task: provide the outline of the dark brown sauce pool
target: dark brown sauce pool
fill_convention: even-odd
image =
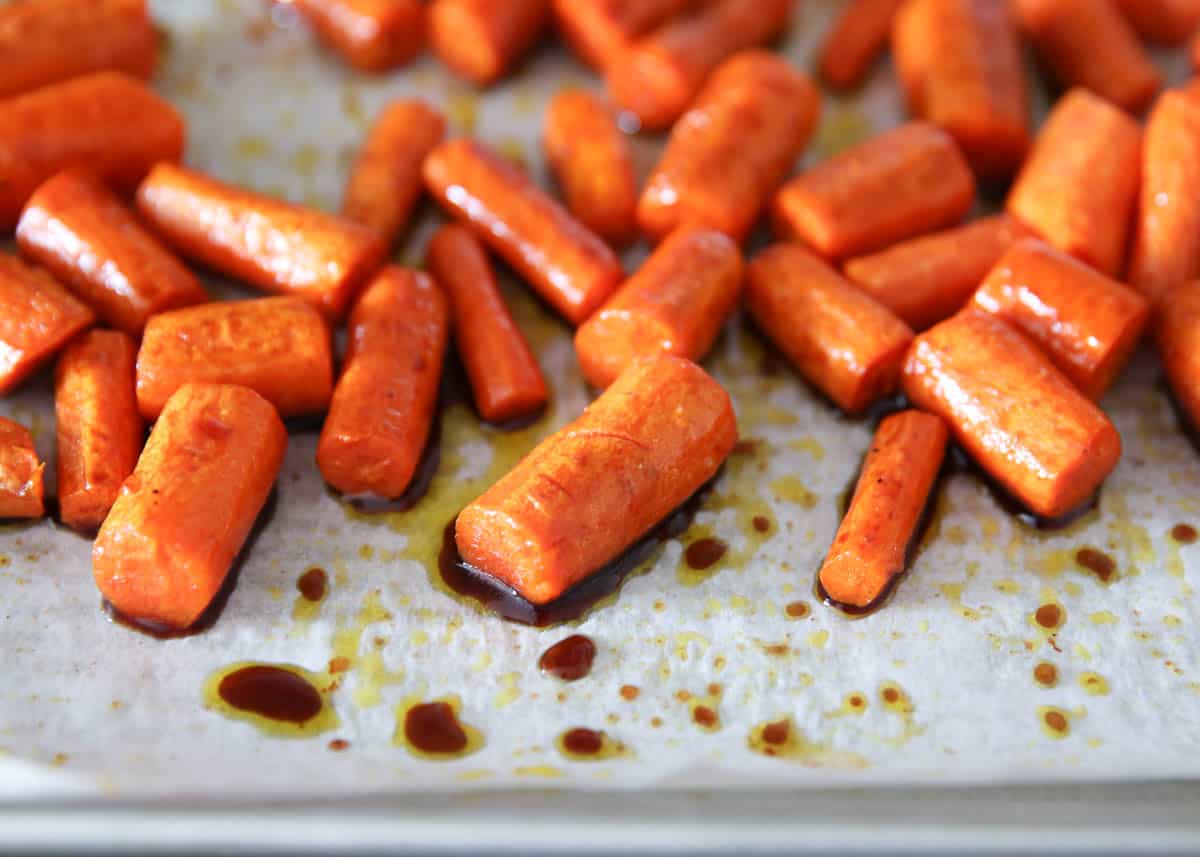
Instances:
[[[538,661],[540,670],[567,682],[579,680],[590,673],[596,653],[595,643],[587,636],[576,634],[563,639],[546,650]]]
[[[590,756],[600,753],[604,745],[604,734],[588,728],[578,727],[569,730],[563,735],[562,742],[563,748],[570,753],[582,756]]]
[[[289,670],[267,665],[252,665],[235,671],[224,677],[217,688],[220,698],[235,709],[252,713],[271,720],[300,725],[318,715],[322,711],[323,703],[320,692],[301,676]]]
[[[453,754],[462,752],[467,746],[470,740],[449,703],[439,701],[415,705],[406,712],[404,720],[404,731],[407,742],[413,747],[422,752],[432,754]]]
[[[712,567],[724,557],[728,550],[728,545],[720,539],[710,537],[706,537],[698,540],[689,545],[684,554],[687,565],[694,570],[704,570]]]
[[[297,581],[297,589],[305,600],[312,602],[319,602],[325,597],[327,590],[327,574],[322,568],[314,567],[304,572]]]

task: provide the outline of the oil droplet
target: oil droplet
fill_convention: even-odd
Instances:
[[[1097,579],[1104,583],[1109,583],[1116,578],[1117,567],[1115,560],[1109,555],[1097,549],[1089,547],[1085,547],[1078,550],[1075,555],[1076,564],[1092,573]]]
[[[728,551],[728,545],[720,539],[710,537],[706,537],[698,540],[689,545],[685,552],[685,560],[691,569],[699,571],[710,569],[722,559]]]
[[[1039,706],[1037,710],[1038,719],[1044,733],[1049,737],[1057,740],[1066,738],[1070,733],[1070,717],[1067,712],[1059,708],[1051,706]]]
[[[829,713],[829,717],[840,717],[849,715],[856,716],[863,714],[868,708],[868,701],[863,693],[855,691],[847,694],[844,698],[841,707]]]
[[[577,634],[565,638],[547,649],[540,658],[538,664],[540,670],[566,682],[576,681],[588,675],[592,668],[596,652],[595,644],[588,636]]]
[[[623,685],[619,691],[621,697],[627,701],[632,701],[637,699],[640,694],[640,688],[633,685]]]
[[[396,709],[396,727],[393,737],[393,743],[405,746],[413,756],[427,760],[440,761],[462,758],[472,754],[483,746],[483,737],[476,729],[460,720],[461,700],[454,695],[425,702],[413,696],[401,702]]]
[[[804,734],[797,729],[789,717],[760,724],[751,729],[746,743],[752,751],[771,757],[791,760],[809,767],[823,767],[847,769],[866,769],[869,765],[868,759],[858,754],[837,750],[825,745],[809,742]]]
[[[1033,618],[1036,625],[1044,629],[1053,631],[1063,626],[1066,620],[1066,612],[1064,607],[1056,602],[1042,603],[1034,613]]]
[[[907,694],[899,685],[893,682],[885,682],[880,686],[879,696],[884,707],[891,711],[906,714],[912,713],[913,709],[912,703]]]
[[[1110,691],[1110,686],[1106,679],[1102,676],[1094,672],[1085,672],[1080,674],[1078,681],[1081,688],[1090,695],[1099,696],[1108,695]]]
[[[555,739],[555,745],[560,754],[573,761],[597,761],[627,756],[631,755],[623,743],[612,738],[607,732],[583,727],[574,727],[563,732]]]
[[[560,778],[564,776],[564,772],[560,769],[549,765],[531,765],[527,766],[520,766],[513,769],[513,773],[518,776],[533,777],[549,779]]]
[[[795,601],[786,605],[785,610],[785,615],[791,619],[803,619],[810,615],[811,609],[808,603],[804,601]]]
[[[204,683],[203,692],[205,706],[229,718],[249,723],[265,733],[280,737],[306,738],[337,728],[340,722],[326,697],[332,683],[329,677],[312,673],[295,665],[240,662],[222,668],[212,673]]]
[[[1057,668],[1054,664],[1043,661],[1035,665],[1033,669],[1033,676],[1035,681],[1040,685],[1044,687],[1051,688],[1056,686],[1058,682],[1058,672]]]
[[[775,498],[809,509],[814,508],[819,501],[819,497],[809,489],[794,475],[787,475],[770,482],[770,489]]]
[[[1198,534],[1196,528],[1188,524],[1181,523],[1174,526],[1170,532],[1171,538],[1179,544],[1194,544],[1197,540]]]

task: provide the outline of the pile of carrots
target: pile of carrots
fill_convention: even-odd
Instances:
[[[495,284],[492,256],[504,263],[575,330],[575,349],[586,380],[603,391],[578,419],[549,437],[457,517],[456,543],[464,560],[536,604],[549,602],[620,554],[714,476],[738,439],[731,398],[698,364],[739,304],[813,388],[850,416],[900,392],[910,407],[882,420],[819,578],[832,600],[860,607],[876,601],[900,571],[951,439],[1029,512],[1054,519],[1087,502],[1119,461],[1121,437],[1097,404],[1150,330],[1183,415],[1200,426],[1200,87],[1165,90],[1140,40],[1181,44],[1200,26],[1200,0],[850,0],[820,50],[819,74],[831,88],[856,86],[888,45],[913,119],[788,178],[819,123],[821,94],[807,74],[762,47],[791,24],[794,0],[293,0],[320,38],[358,68],[379,72],[408,62],[427,42],[452,71],[485,85],[511,71],[552,21],[577,55],[604,75],[609,99],[577,89],[558,93],[544,116],[544,147],[562,202],[480,140],[446,138],[443,116],[421,100],[389,104],[363,144],[337,216],[269,198],[184,167],[185,121],[143,82],[155,70],[158,42],[143,0],[20,0],[0,12],[0,229],[14,228],[20,255],[0,254],[0,395],[55,360],[57,483],[62,523],[96,535],[92,558],[98,589],[126,617],[178,630],[192,625],[214,598],[269,495],[288,443],[283,418],[324,415],[315,462],[327,483],[342,494],[398,498],[411,484],[430,432],[447,344],[458,348],[481,419],[499,424],[538,413],[552,392]],[[0,519],[44,515],[42,467],[26,428],[0,418]],[[427,245],[426,272],[387,263],[423,193],[449,216]],[[1031,129],[1021,45],[1028,40],[1063,93],[1039,130]],[[645,187],[637,188],[622,110],[646,129],[671,129]],[[252,300],[213,303],[184,260],[270,295]],[[1011,185],[1003,213],[967,221],[980,182]],[[641,237],[657,246],[628,277],[614,249]],[[741,246],[764,216],[776,240],[747,262]],[[350,342],[338,373],[330,333],[344,322]]]

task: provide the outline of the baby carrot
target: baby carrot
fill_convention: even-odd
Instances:
[[[135,395],[135,359],[138,346],[129,334],[110,330],[92,330],[71,343],[58,360],[55,372],[55,403],[57,454],[57,487],[62,523],[84,532],[96,532],[116,500],[122,483],[133,471],[142,448],[144,430]]]
[[[370,72],[381,72],[403,65],[415,57],[423,48],[425,31],[425,4],[420,0],[290,0],[308,21],[321,41],[339,53],[353,67]]]
[[[156,165],[137,190],[138,213],[164,238],[183,253],[218,271],[238,278],[262,290],[303,298],[331,319],[339,319],[360,285],[382,262],[386,248],[370,228],[345,219],[230,186],[198,172],[166,163]]]
[[[325,480],[343,494],[395,499],[409,486],[423,453],[436,406],[448,330],[448,307],[443,294],[427,275],[389,265],[367,285],[349,317],[349,349],[318,444],[316,461]]]
[[[78,170],[67,170],[52,177],[38,188],[23,210],[15,233],[22,255],[41,265],[93,307],[105,322],[138,337],[149,317],[156,313],[205,301],[209,298],[196,277],[145,228],[115,194],[90,175]]]
[[[0,253],[0,396],[9,393],[78,333],[92,324],[95,319],[93,312],[43,271],[31,266],[8,254]]]
[[[644,233],[659,240],[681,224],[718,228],[740,242],[746,237],[771,193],[785,179],[814,131],[820,110],[820,95],[808,77],[794,70],[787,62],[761,50],[738,52],[716,69],[687,113],[674,126],[661,160],[648,180],[638,203],[638,222]]]
[[[182,630],[196,622],[221,588],[273,486],[286,450],[287,433],[272,405],[249,388],[233,385],[188,383],[174,393],[158,419],[132,473],[125,482],[94,543],[92,555],[94,579],[102,595],[125,617],[154,627]]]
[[[548,393],[540,368],[521,331],[513,319],[497,286],[483,248],[469,229],[451,223],[440,228],[428,243],[427,265],[437,283],[448,296],[455,342],[470,381],[476,408],[483,419],[493,423],[502,423],[535,413],[546,404]]]
[[[799,244],[776,244],[758,255],[747,267],[746,302],[750,314],[767,336],[781,349],[802,376],[848,413],[856,414],[897,389],[905,352],[912,340],[912,332],[898,317],[847,281],[813,253]]]
[[[553,10],[558,29],[573,51],[585,62],[602,72],[613,59],[635,39],[680,13],[697,5],[705,0],[553,0]]]
[[[22,425],[4,417],[0,417],[0,519],[31,518],[41,517],[44,513],[43,498],[43,476],[44,464],[39,461],[29,430]]]
[[[1032,150],[1010,192],[1006,205],[1007,211],[1049,243],[1112,277],[1122,271],[1126,245],[1138,189],[1140,168],[1141,130],[1133,119],[1104,100],[1084,90],[1073,90],[1058,102],[1042,126]]]
[[[433,49],[443,63],[456,73],[477,84],[488,85],[498,80],[518,62],[538,38],[548,20],[549,0],[433,0],[429,4],[428,16],[429,36]]]
[[[885,47],[893,16],[905,0],[851,0],[840,13],[824,38],[819,49],[818,68],[822,79],[834,90],[849,90],[859,85]]]
[[[662,354],[636,361],[574,421],[541,442],[517,466],[458,514],[455,541],[464,561],[509,586],[535,605],[550,602],[609,562],[655,526],[714,475],[737,441],[736,421],[728,393],[699,367],[683,358]]]
[[[441,114],[420,99],[394,102],[387,106],[376,121],[356,160],[342,204],[341,215],[374,230],[384,244],[390,247],[405,229],[422,190],[421,165],[425,157],[443,139],[445,123]]]
[[[883,595],[893,577],[905,569],[911,547],[943,460],[949,433],[939,417],[913,410],[906,410],[888,416],[879,424],[858,478],[853,497],[818,574],[822,588],[835,602],[861,608],[871,605]]]
[[[865,253],[913,236],[952,225],[962,220],[974,200],[975,180],[954,140],[937,126],[916,120],[867,140],[811,168],[787,184],[775,196],[772,213],[776,235],[786,238],[799,237],[828,259],[838,259]]]
[[[1158,309],[1155,315],[1155,334],[1157,349],[1173,395],[1190,430],[1200,430],[1200,281],[1192,280],[1167,289],[1162,295]]]
[[[570,323],[580,324],[615,290],[623,275],[619,260],[605,243],[535,185],[520,168],[478,143],[462,139],[448,141],[436,147],[423,164],[423,174],[428,190],[448,212],[471,226],[476,235],[526,280],[537,293]]]
[[[546,111],[543,132],[543,143],[551,170],[563,192],[568,210],[586,226],[612,244],[621,245],[633,239],[636,230],[635,213],[637,198],[631,151],[611,109],[605,102],[585,90],[569,89],[562,91],[553,98]]]
[[[153,315],[147,324],[137,359],[137,398],[142,415],[153,421],[177,389],[188,382],[241,385],[254,390],[274,405],[283,417],[324,412],[329,403],[332,385],[332,361],[329,330],[318,312],[299,298],[281,297],[205,304]]]
[[[1183,44],[1200,26],[1200,2],[1196,0],[1117,0],[1118,8],[1141,37],[1150,41],[1171,45]]]
[[[83,164],[98,177],[119,190],[132,189],[156,162],[178,160],[183,150],[185,131],[182,115],[140,82],[118,72],[100,72],[40,88],[0,102],[0,231],[15,227],[22,207],[42,182],[66,168]]]
[[[1114,468],[1121,454],[1121,437],[1103,412],[1075,388],[1024,335],[992,315],[967,309],[916,337],[902,372],[904,391],[914,406],[944,418],[958,442],[994,480],[1035,514],[1049,518],[1063,517],[1086,501]]]

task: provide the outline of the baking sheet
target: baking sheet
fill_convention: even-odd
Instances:
[[[554,387],[554,404],[538,424],[503,437],[482,428],[462,405],[444,414],[442,460],[430,496],[409,513],[364,519],[326,492],[313,465],[315,433],[292,436],[273,518],[246,556],[236,588],[216,626],[197,637],[158,642],[108,622],[91,579],[88,541],[43,521],[0,529],[0,646],[7,656],[0,698],[0,796],[17,799],[51,795],[285,797],[549,787],[575,789],[810,787],[1196,777],[1200,772],[1200,703],[1196,585],[1200,546],[1181,546],[1169,533],[1178,523],[1200,525],[1200,460],[1179,431],[1152,359],[1143,354],[1104,403],[1122,434],[1127,453],[1101,494],[1099,511],[1061,533],[1034,533],[1016,522],[967,474],[949,480],[920,560],[884,610],[855,622],[821,606],[812,595],[813,575],[837,525],[839,502],[869,441],[869,426],[844,420],[768,353],[740,319],[732,321],[706,365],[734,396],[742,438],[758,441],[732,460],[687,534],[666,544],[653,567],[631,577],[618,595],[572,626],[540,630],[507,623],[445,593],[430,575],[445,523],[541,437],[577,414],[587,400],[565,327],[507,279],[505,290]],[[359,78],[316,47],[289,14],[252,1],[164,0],[153,7],[170,35],[158,85],[190,118],[188,162],[231,181],[329,209],[336,207],[349,163],[373,115],[390,98],[419,94],[443,106],[456,133],[473,133],[545,175],[536,144],[541,105],[557,87],[598,82],[555,48],[542,49],[519,75],[481,98],[426,59],[384,78]],[[242,661],[295,664],[338,686],[328,695],[338,725],[316,736],[278,737],[206,706],[204,686],[217,671]],[[393,739],[403,702],[452,696],[484,741],[477,753],[451,762],[421,761]],[[823,124],[807,158],[819,158],[899,119],[901,108],[883,70],[860,97],[826,101]],[[599,650],[591,676],[568,685],[538,672],[539,654],[571,632],[589,635]],[[0,404],[0,412],[32,425],[41,454],[53,461],[53,410],[46,377]],[[608,760],[574,761],[556,750],[556,738],[572,726],[603,730],[625,750]],[[809,1],[782,51],[804,66],[835,4]],[[680,561],[685,545],[702,536],[721,537],[732,549],[710,575],[691,574]],[[796,739],[773,759],[755,750],[757,728],[790,717]],[[301,602],[295,581],[312,566],[328,571],[330,592],[315,610]],[[1118,574],[1107,584],[1077,566],[1075,553],[1085,546],[1112,556]],[[398,258],[411,264],[437,218],[428,211]],[[1066,621],[1051,637],[1032,616],[1051,601],[1065,609]],[[1057,686],[1040,687],[1032,672],[1044,660],[1057,668]],[[1048,707],[1065,715],[1069,735],[1046,729]],[[653,163],[657,140],[637,142],[641,169]],[[716,729],[696,723],[698,705],[716,712]],[[756,515],[770,519],[766,537],[751,525]],[[804,602],[808,615],[789,615],[788,606]],[[250,293],[213,282],[228,297]]]

